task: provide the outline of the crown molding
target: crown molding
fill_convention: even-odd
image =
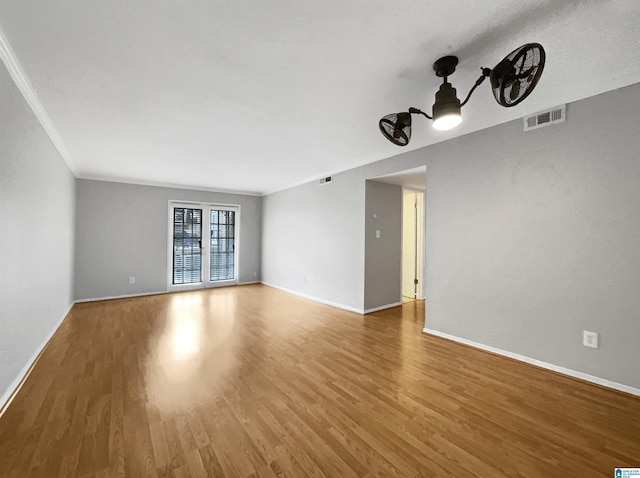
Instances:
[[[167,188],[184,190],[210,192],[236,195],[262,197],[263,193],[252,191],[238,190],[215,188],[211,188],[203,186],[194,186],[186,184],[174,183],[155,181],[148,181],[140,179],[119,177],[115,177],[106,175],[87,173],[81,173],[76,175],[77,179],[117,183],[144,186]]]
[[[70,155],[63,142],[60,136],[27,77],[13,51],[2,29],[0,27],[0,58],[6,67],[11,77],[22,94],[34,114],[58,152],[74,175],[77,176],[75,164],[71,160]]]

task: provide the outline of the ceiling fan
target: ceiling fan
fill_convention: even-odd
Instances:
[[[435,95],[435,102],[432,108],[432,116],[416,108],[410,107],[408,112],[401,112],[387,115],[379,120],[379,128],[386,139],[399,146],[405,146],[409,143],[411,136],[411,114],[420,114],[433,121],[433,128],[440,130],[448,130],[460,124],[462,120],[461,109],[469,100],[473,91],[489,76],[494,97],[501,106],[511,107],[520,103],[533,91],[539,80],[544,68],[546,55],[543,47],[537,43],[528,43],[514,50],[497,64],[493,69],[481,67],[482,73],[462,103],[457,97],[456,90],[448,81],[448,77],[453,74],[458,63],[458,58],[454,56],[446,56],[437,60],[433,65],[436,76],[443,78],[443,83]]]

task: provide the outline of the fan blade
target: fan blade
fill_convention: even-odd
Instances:
[[[528,54],[528,50],[523,52],[525,53],[521,54],[520,53],[516,54],[513,60],[514,70],[522,70],[527,59]]]
[[[490,79],[491,85],[494,89],[499,87],[501,81],[507,76],[511,76],[514,71],[513,65],[511,61],[505,58],[492,69],[490,75]]]
[[[515,79],[523,79],[531,75],[535,74],[535,70],[539,67],[536,65],[521,73],[517,73],[512,77]]]
[[[510,92],[510,97],[511,101],[515,101],[518,97],[520,93],[520,81],[515,81],[512,86]]]

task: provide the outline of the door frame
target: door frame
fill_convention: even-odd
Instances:
[[[206,250],[206,261],[203,261],[203,280],[204,288],[211,288],[235,285],[239,285],[239,249],[240,233],[239,229],[240,221],[240,205],[212,204],[207,204],[207,224],[209,225],[208,232],[210,231],[210,219],[212,210],[218,210],[231,211],[235,212],[234,231],[234,278],[225,280],[211,281],[205,270],[205,262],[207,266],[206,271],[210,270],[210,262],[211,254],[209,241],[207,241],[208,246]]]
[[[237,204],[209,203],[179,200],[169,200],[167,211],[167,239],[166,244],[167,260],[166,264],[167,278],[167,291],[172,292],[238,285],[239,281],[240,247],[240,231],[241,206]],[[199,283],[179,284],[173,284],[173,224],[174,214],[172,210],[176,207],[202,209],[201,267],[201,279]],[[221,210],[236,211],[234,230],[234,279],[217,281],[210,281],[205,272],[209,270],[210,258],[210,210]],[[206,242],[207,248],[203,247]]]

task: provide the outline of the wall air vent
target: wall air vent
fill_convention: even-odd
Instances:
[[[527,131],[558,123],[565,122],[566,118],[566,105],[561,105],[523,118],[524,122],[524,131]]]
[[[332,181],[332,176],[328,176],[323,178],[322,177],[319,181],[320,186],[321,185],[325,185],[331,183]]]

